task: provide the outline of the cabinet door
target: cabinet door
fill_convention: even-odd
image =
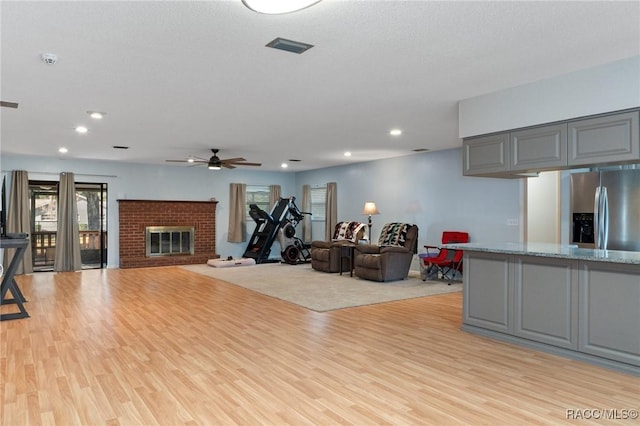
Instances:
[[[509,132],[499,134],[464,140],[463,143],[463,175],[488,175],[506,172],[509,170],[508,157],[509,159]]]
[[[471,252],[465,252],[464,258],[463,291],[463,323],[505,333],[513,333],[512,311],[511,307],[512,289],[510,276],[512,269],[510,260],[512,256],[504,254]]]
[[[613,163],[633,162],[640,160],[640,144],[639,133],[640,111],[631,112],[569,122],[569,157],[568,162],[569,166],[577,166]]]
[[[579,350],[594,355],[640,366],[640,283],[638,279],[640,275],[640,265],[628,265],[586,261],[580,262],[579,281]]]
[[[558,259],[527,256],[519,256],[515,258],[514,271],[514,334],[521,337],[536,341],[570,349],[577,349],[578,336],[578,294],[577,261],[565,259]]]
[[[533,170],[537,171],[546,170],[557,170],[567,167],[567,124],[558,124],[511,132],[510,137],[510,171],[522,171]]]

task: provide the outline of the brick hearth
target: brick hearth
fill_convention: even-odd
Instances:
[[[119,206],[119,260],[120,268],[128,268],[206,263],[207,260],[220,257],[216,253],[216,201],[168,201],[146,200],[124,200],[118,200]],[[145,231],[147,226],[191,226],[195,227],[194,240],[195,246],[193,255],[155,256],[146,257],[146,238]]]

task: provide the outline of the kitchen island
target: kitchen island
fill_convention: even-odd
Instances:
[[[624,371],[636,375],[640,375],[640,252],[596,250],[553,244],[527,243],[469,243],[445,245],[446,247],[464,250],[463,297],[463,330]]]

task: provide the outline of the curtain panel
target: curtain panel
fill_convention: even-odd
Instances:
[[[310,214],[304,215],[302,223],[303,237],[303,241],[308,242],[312,241],[312,219]],[[302,212],[311,212],[311,189],[310,185],[303,185],[302,192]]]
[[[280,185],[270,185],[269,188],[269,198],[270,212],[272,211],[274,206],[279,202],[281,195],[281,189]]]
[[[30,213],[29,188],[28,172],[21,170],[14,170],[11,174],[9,201],[7,212],[7,233],[24,233],[31,234]],[[31,237],[23,257],[16,270],[16,274],[26,274],[33,273]],[[16,249],[4,249],[4,257],[3,261],[5,270],[7,269],[15,253]]]
[[[325,241],[330,241],[333,235],[333,231],[337,222],[337,185],[334,181],[327,184],[326,193],[326,207],[325,230]]]
[[[230,183],[229,207],[229,213],[228,242],[246,242],[246,184],[234,183]]]
[[[59,272],[81,270],[81,260],[78,217],[78,213],[74,177],[74,173],[62,172],[60,176],[58,203],[57,234],[56,239],[56,248],[54,262],[54,271]]]

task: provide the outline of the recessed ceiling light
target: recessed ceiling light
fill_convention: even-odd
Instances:
[[[88,132],[88,128],[84,126],[78,126],[75,128],[76,132],[83,134]]]
[[[281,166],[281,168],[287,168],[288,166],[288,164],[286,163],[282,163]]]
[[[188,158],[187,162],[192,163],[195,161],[193,158]]]
[[[246,7],[258,13],[271,14],[281,14],[294,12],[311,6],[321,1],[319,0],[242,0],[242,1]]]
[[[91,118],[96,119],[102,119],[106,114],[107,113],[95,111],[87,111]]]
[[[393,136],[398,136],[402,134],[402,130],[398,129],[393,129],[388,133]]]
[[[347,151],[348,152],[344,152],[344,155],[345,157],[349,157],[353,154],[351,152]]]
[[[63,154],[68,152],[68,149],[65,147],[60,147],[58,150],[58,152]]]

